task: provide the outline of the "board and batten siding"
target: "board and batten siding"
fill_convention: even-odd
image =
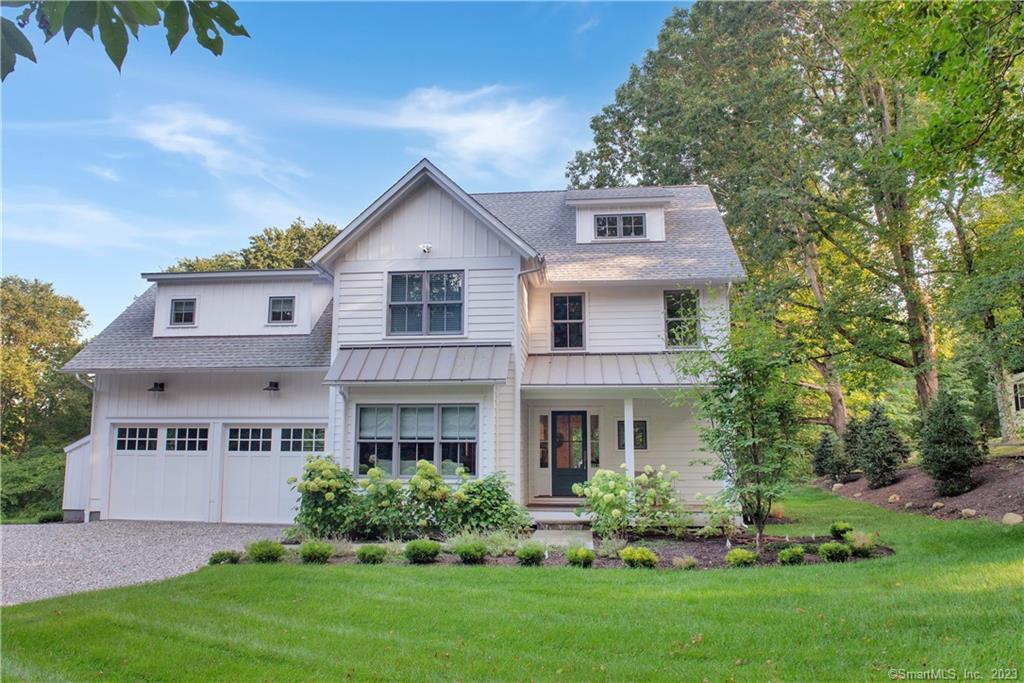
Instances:
[[[486,225],[445,191],[431,181],[415,190],[389,211],[379,218],[342,256],[342,260],[353,261],[415,257],[421,243],[431,243],[433,254],[445,257],[494,257],[513,256],[517,253],[495,230]]]
[[[664,292],[676,288],[668,286],[624,285],[620,287],[560,288],[530,288],[529,293],[527,340],[530,354],[551,353],[551,295],[559,293],[582,293],[585,297],[585,353],[648,353],[666,351]],[[728,330],[728,293],[725,287],[700,288],[701,332],[712,346],[716,346],[724,340]]]
[[[326,278],[315,280],[305,279],[290,280],[196,283],[162,283],[157,286],[153,336],[232,336],[309,334],[312,328],[320,317],[331,296],[331,285]],[[268,322],[269,298],[278,296],[295,296],[295,324],[272,324]],[[170,326],[170,308],[172,299],[190,299],[196,299],[196,324],[192,326]]]

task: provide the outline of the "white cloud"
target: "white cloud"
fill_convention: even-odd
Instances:
[[[142,250],[158,248],[156,242],[180,245],[199,242],[213,234],[213,230],[161,223],[150,216],[140,217],[117,212],[92,202],[73,199],[39,188],[6,189],[3,210],[4,240],[41,244],[89,252],[112,248]]]
[[[595,28],[599,25],[600,21],[599,17],[592,17],[577,27],[574,31],[575,36],[579,36]]]
[[[83,166],[83,170],[99,178],[112,182],[120,182],[120,176],[114,168],[92,165]]]
[[[512,96],[506,87],[492,85],[468,91],[456,91],[438,87],[418,88],[400,99],[357,108],[311,103],[295,110],[316,123],[404,131],[424,134],[430,139],[423,152],[440,163],[454,167],[464,173],[487,174],[493,170],[513,177],[528,177],[554,153],[564,158],[564,123],[563,102],[548,98],[521,99]]]
[[[246,128],[226,119],[210,115],[194,107],[183,105],[166,105],[145,108],[141,118],[129,124],[134,135],[160,150],[193,158],[214,175],[256,176],[275,186],[280,185],[293,176],[305,177],[307,173],[299,167],[283,159],[277,158],[263,150]]]

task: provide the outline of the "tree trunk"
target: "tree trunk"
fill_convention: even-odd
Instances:
[[[896,270],[899,275],[898,285],[904,298],[906,309],[906,326],[907,330],[919,407],[922,411],[926,410],[938,392],[938,373],[934,326],[930,295],[922,288],[917,272],[915,258],[912,245],[905,243],[894,246],[893,253]]]

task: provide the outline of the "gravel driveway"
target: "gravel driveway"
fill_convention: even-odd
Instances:
[[[168,522],[103,521],[84,524],[8,525],[0,526],[0,583],[3,589],[0,604],[7,605],[91,590],[160,580],[190,572],[205,564],[213,551],[221,549],[240,549],[253,540],[279,537],[283,526]]]

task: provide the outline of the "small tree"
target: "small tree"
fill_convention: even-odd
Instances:
[[[958,495],[974,488],[973,469],[983,462],[983,454],[971,431],[964,413],[956,399],[947,391],[942,391],[926,413],[921,432],[920,445],[922,469],[934,479],[935,488],[939,495],[947,496]]]
[[[889,485],[897,481],[899,468],[909,457],[909,450],[887,415],[883,404],[876,403],[871,405],[868,418],[858,429],[856,463],[864,472],[869,487],[873,489]]]
[[[697,372],[710,378],[708,386],[695,393],[702,423],[700,432],[707,449],[719,455],[711,477],[726,482],[724,497],[740,504],[743,513],[755,525],[758,548],[773,505],[789,488],[795,476],[794,463],[804,447],[798,439],[801,423],[797,409],[797,388],[786,376],[791,362],[786,343],[764,319],[749,314],[737,317],[728,346],[712,353],[682,356],[679,362],[680,371],[688,373]]]
[[[833,461],[837,448],[836,438],[831,430],[827,430],[822,432],[821,436],[814,450],[811,461],[811,467],[814,474],[819,477],[829,477],[832,471]]]

